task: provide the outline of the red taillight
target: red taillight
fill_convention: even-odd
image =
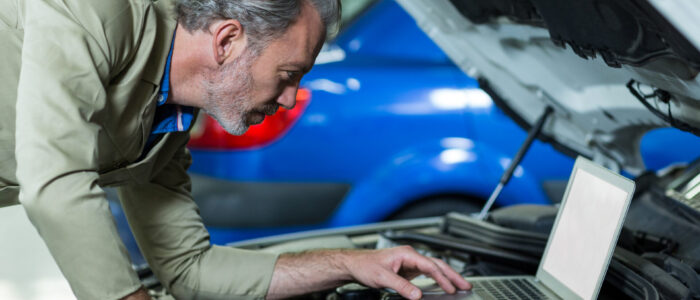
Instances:
[[[264,121],[260,124],[251,126],[247,132],[240,136],[235,136],[228,133],[211,117],[203,113],[201,115],[190,132],[190,141],[187,145],[193,149],[227,150],[234,149],[247,149],[264,146],[283,136],[295,121],[300,117],[310,100],[311,93],[308,89],[301,88],[297,90],[296,100],[296,104],[294,108],[290,110],[280,107],[277,113],[271,116],[266,117]]]

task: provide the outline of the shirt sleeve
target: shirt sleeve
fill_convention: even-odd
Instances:
[[[138,185],[119,187],[118,192],[128,221],[141,250],[157,277],[177,299],[265,299],[277,258],[277,254],[210,245],[209,236],[203,224],[197,207],[190,195],[190,179],[186,172],[191,160],[188,150],[182,144],[171,161],[150,183]]]
[[[16,106],[16,143],[17,177],[21,187],[19,198],[32,222],[45,242],[78,299],[119,299],[138,289],[140,284],[117,232],[104,192],[98,185],[98,135],[101,129],[100,122],[104,115],[106,97],[105,86],[109,79],[110,65],[105,50],[85,28],[64,6],[62,1],[27,1],[21,69]]]

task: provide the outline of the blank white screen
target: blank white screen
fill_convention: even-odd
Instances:
[[[584,299],[591,299],[600,276],[606,267],[606,262],[607,255],[613,246],[612,241],[616,233],[618,223],[622,217],[627,192],[579,168],[576,172],[556,229],[552,234],[549,249],[542,268],[578,295]]]

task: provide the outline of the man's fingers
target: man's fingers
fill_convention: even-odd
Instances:
[[[467,290],[472,288],[471,284],[466,281],[462,276],[453,270],[448,264],[441,260],[427,257],[420,254],[412,248],[408,246],[404,246],[382,251],[373,252],[384,258],[377,259],[382,262],[380,268],[374,269],[376,272],[367,272],[374,275],[369,278],[367,284],[376,287],[384,287],[393,289],[402,296],[409,299],[419,299],[423,293],[407,279],[400,275],[409,276],[417,273],[424,274],[430,277],[446,292],[451,294],[455,293],[458,289]],[[368,269],[360,268],[366,271]]]
[[[442,289],[448,293],[456,293],[456,288],[443,272],[441,268],[432,260],[428,258],[417,253],[416,252],[414,258],[417,269],[433,278],[438,284]]]
[[[406,279],[394,273],[386,271],[381,277],[386,281],[384,282],[377,282],[380,286],[384,286],[388,288],[392,289],[399,293],[403,297],[409,299],[420,299],[422,295],[420,289],[413,285]]]
[[[472,285],[467,281],[459,274],[451,268],[448,264],[443,261],[439,259],[433,258],[429,258],[434,261],[451,282],[458,288],[461,290],[468,290],[472,288]]]

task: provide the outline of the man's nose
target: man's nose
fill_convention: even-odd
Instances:
[[[299,85],[294,85],[292,86],[286,86],[280,95],[277,100],[277,103],[281,106],[286,109],[292,109],[295,105],[296,101],[296,97],[298,86]]]

